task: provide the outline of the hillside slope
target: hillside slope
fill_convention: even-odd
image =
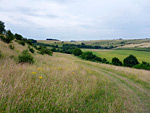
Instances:
[[[80,59],[71,55],[59,53],[54,53],[53,56],[34,54],[35,62],[34,64],[17,64],[13,58],[17,58],[18,54],[23,50],[27,48],[22,46],[14,42],[15,47],[14,51],[10,49],[8,44],[6,44],[0,41],[0,49],[3,55],[3,56],[0,60],[0,112],[92,112],[90,113],[97,112],[113,113],[120,112],[132,112],[139,113],[143,112],[148,113],[150,110],[150,71],[140,70],[134,69],[103,64],[86,61]]]

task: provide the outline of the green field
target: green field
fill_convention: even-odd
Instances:
[[[107,51],[97,50],[87,49],[82,51],[91,51],[96,55],[102,58],[106,58],[107,60],[111,62],[112,58],[115,57],[119,58],[122,62],[123,60],[123,59],[127,57],[127,56],[131,54],[137,57],[138,61],[140,62],[145,61],[146,62],[150,62],[150,52],[139,51],[127,50],[105,50]]]

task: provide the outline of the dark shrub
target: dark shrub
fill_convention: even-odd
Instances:
[[[0,39],[4,42],[9,43],[14,39],[14,35],[12,34],[10,30],[6,31],[6,36],[2,35],[1,34]]]
[[[133,68],[140,69],[150,70],[150,63],[144,62],[140,63],[142,64],[138,64],[134,66],[133,67]]]
[[[73,54],[76,56],[78,56],[82,54],[82,52],[80,48],[76,48],[73,50]]]
[[[21,63],[21,62],[26,63],[34,63],[34,59],[32,55],[26,50],[25,50],[21,53],[22,54],[18,56],[18,62]]]
[[[2,52],[0,50],[0,59],[2,56]]]
[[[107,64],[110,64],[109,61],[104,62]]]
[[[56,52],[57,51],[55,47],[54,46],[51,50],[52,52]]]
[[[102,61],[101,57],[97,57],[96,55],[95,60],[95,61],[102,62]]]
[[[23,40],[19,40],[17,41],[20,45],[25,46],[25,42]]]
[[[25,42],[30,45],[33,46],[33,44],[31,40],[26,39]]]
[[[91,60],[93,61],[94,60],[96,56],[91,52],[87,51],[89,52],[83,52],[81,56],[82,59]]]
[[[18,40],[22,40],[23,38],[21,35],[16,33],[15,36],[16,39]]]
[[[49,49],[48,49],[45,47],[40,47],[39,52],[39,53],[43,55],[46,54],[52,56],[53,52]]]
[[[83,59],[84,59],[92,61],[101,62],[102,62],[102,59],[99,57],[98,57],[91,52],[87,51],[89,52],[83,52],[82,55],[79,56]]]
[[[139,63],[136,57],[132,55],[129,55],[129,56],[125,58],[123,62],[124,64],[124,66],[131,67],[136,65],[139,64]]]
[[[112,60],[112,64],[118,66],[122,66],[122,62],[117,58],[115,56]]]
[[[32,54],[33,53],[35,52],[33,48],[29,48],[29,50]]]
[[[9,47],[10,49],[14,50],[15,46],[14,48],[14,45],[10,44]]]
[[[9,30],[7,31],[6,32],[6,43],[10,43],[14,38],[14,37],[13,33]]]
[[[4,35],[0,35],[0,39],[4,42],[6,42],[5,39],[6,41],[6,37]]]
[[[106,58],[103,58],[102,61],[102,63],[106,63],[107,62],[108,63]]]

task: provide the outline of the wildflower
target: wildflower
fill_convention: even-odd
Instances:
[[[44,77],[39,77],[37,78],[42,79]]]
[[[75,74],[75,72],[72,72],[72,74]]]
[[[32,74],[36,74],[36,72],[32,72]]]

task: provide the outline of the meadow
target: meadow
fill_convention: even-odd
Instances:
[[[122,60],[131,54],[137,57],[138,61],[141,63],[143,62],[141,61],[150,62],[150,52],[141,51],[127,50],[98,50],[94,49],[96,50],[90,49],[83,49],[83,51],[91,51],[96,55],[102,58],[106,58],[110,63],[112,60],[112,58],[116,57],[120,59],[122,61],[124,61]]]
[[[36,53],[32,54],[35,59],[35,64],[22,63],[20,64],[16,63],[17,56],[28,47],[26,46],[21,46],[14,42],[15,49],[13,50],[9,48],[9,45],[0,41],[0,50],[3,55],[0,59],[0,112],[44,112],[42,113],[51,112],[69,112],[98,113],[122,113],[120,112],[129,113],[142,113],[140,112],[147,113],[150,111],[150,71],[141,70],[98,63],[83,60],[76,57],[72,55],[60,53],[54,53],[53,56],[43,55]]]

